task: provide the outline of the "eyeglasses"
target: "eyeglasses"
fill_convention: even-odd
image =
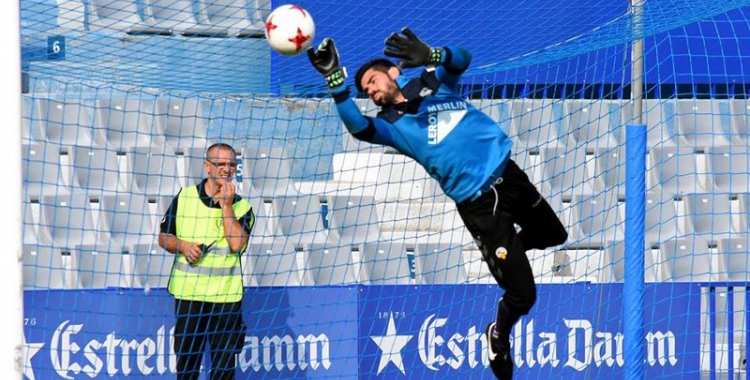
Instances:
[[[219,169],[223,169],[227,168],[236,169],[237,167],[237,162],[214,162],[206,160],[206,162],[215,167]]]

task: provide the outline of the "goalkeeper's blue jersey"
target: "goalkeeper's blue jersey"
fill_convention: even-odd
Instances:
[[[335,96],[339,113],[348,130],[358,139],[372,143],[393,147],[421,164],[432,177],[438,181],[445,194],[458,203],[471,199],[486,188],[482,188],[501,175],[510,156],[512,141],[494,120],[461,97],[457,89],[458,79],[468,65],[469,54],[461,49],[451,49],[448,55],[453,62],[444,62],[442,66],[425,70],[419,78],[410,79],[403,75],[397,78],[397,82],[408,102],[384,107],[375,118],[363,116],[349,96]]]

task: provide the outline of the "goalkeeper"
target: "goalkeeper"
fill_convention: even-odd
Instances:
[[[359,140],[392,147],[421,164],[432,177],[438,181],[446,195],[454,200],[463,222],[475,240],[495,280],[505,291],[498,303],[496,318],[487,325],[490,366],[497,379],[512,379],[513,368],[509,339],[513,325],[532,308],[536,300],[534,277],[525,250],[542,249],[562,244],[567,240],[567,232],[554,211],[540,194],[524,172],[510,159],[512,142],[493,120],[463,99],[458,92],[458,82],[472,59],[467,51],[458,47],[429,47],[406,27],[399,33],[393,33],[385,40],[384,55],[398,59],[398,65],[387,59],[381,58],[369,61],[358,70],[355,77],[355,86],[381,108],[376,118],[363,116],[350,97],[349,87],[345,85],[346,75],[333,40],[327,37],[317,48],[308,50],[308,57],[312,64],[326,79],[341,118],[349,132]],[[419,78],[409,78],[402,74],[401,68],[425,67]],[[518,233],[514,225],[521,226]]]

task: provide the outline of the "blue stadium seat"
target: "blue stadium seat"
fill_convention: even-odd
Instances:
[[[128,150],[134,147],[148,147],[154,145],[162,146],[164,142],[163,133],[160,126],[155,121],[156,109],[154,101],[142,99],[109,99],[109,100],[96,100],[96,108],[95,127],[99,129],[94,137],[102,140],[102,144],[117,150]]]
[[[97,232],[94,225],[89,198],[83,193],[75,191],[63,195],[40,196],[40,235],[49,237],[53,246],[70,250],[79,245],[94,245],[99,243]]]
[[[706,158],[708,169],[708,177],[711,181],[714,190],[720,192],[745,193],[750,192],[750,147],[747,145],[734,145],[730,146],[719,146],[706,150]]]
[[[296,249],[293,244],[289,244],[283,239],[277,239],[273,241],[256,242],[251,240],[248,244],[246,252],[249,260],[243,259],[245,282],[247,284],[256,284],[259,286],[290,286],[311,285],[306,283],[302,274],[303,269],[297,258],[299,252]]]
[[[341,245],[356,245],[366,243],[377,242],[381,237],[379,225],[379,218],[375,205],[375,201],[373,197],[363,196],[334,196],[327,197],[329,225],[329,234],[338,241]]]
[[[623,141],[624,129],[624,120],[623,109],[626,103],[619,100],[615,101],[599,99],[597,100],[568,100],[563,103],[565,116],[567,120],[564,124],[568,126],[572,144],[583,145],[590,148],[611,148],[617,146],[619,141]]]
[[[608,262],[612,265],[611,272],[612,275],[611,282],[625,282],[625,242],[622,240],[617,240],[609,243],[604,249],[604,253],[607,257]],[[658,280],[657,273],[657,266],[653,256],[651,247],[645,245],[644,256],[644,278],[645,282],[655,282]]]
[[[747,146],[750,142],[750,102],[746,99],[731,99],[729,105],[730,110],[729,110],[732,143]]]
[[[243,181],[245,178],[252,184],[252,188],[260,195],[266,197],[272,197],[276,195],[293,195],[299,193],[291,177],[291,170],[292,158],[285,152],[283,148],[270,148],[253,146],[243,148],[241,154],[243,161]]]
[[[608,245],[608,242],[620,240],[624,239],[624,221],[619,210],[620,206],[618,200],[617,194],[613,192],[598,192],[600,193],[587,195],[573,195],[571,198],[571,207],[575,215],[574,220],[577,221],[579,236],[577,236],[577,241],[568,238],[568,246],[587,247],[594,249],[600,249]]]
[[[130,252],[133,258],[134,264],[134,286],[141,286],[148,289],[159,288],[166,288],[170,277],[175,255],[166,251],[154,242],[135,245]]]
[[[158,146],[152,146],[148,147],[137,147],[126,153],[129,165],[129,172],[131,176],[131,191],[149,195],[176,195],[182,185],[181,175],[178,165],[178,158],[174,150],[168,147]]]
[[[328,241],[328,235],[324,225],[323,215],[321,203],[318,195],[297,194],[299,195],[280,195],[274,196],[272,200],[273,216],[278,223],[280,232],[287,241],[295,247],[300,247],[305,244],[322,243]]]
[[[593,173],[593,180],[597,183],[593,187],[609,192],[615,192],[619,198],[625,198],[626,166],[626,159],[624,147],[619,147],[598,149],[594,152],[593,159],[594,168]]]
[[[647,175],[650,176],[651,183],[659,186],[661,190],[672,194],[695,193],[699,193],[706,192],[711,189],[706,188],[706,181],[698,169],[697,158],[697,154],[692,147],[684,146],[669,147],[668,146],[654,148],[650,151],[647,164]]]
[[[681,282],[693,282],[726,281],[728,276],[719,266],[718,257],[709,250],[708,242],[702,238],[690,236],[683,236],[662,242],[659,248],[659,264],[662,271],[662,281]]]
[[[128,288],[133,286],[133,274],[124,263],[127,253],[116,247],[108,245],[98,245],[79,245],[75,247],[75,255],[78,270],[77,273],[80,286],[85,289],[100,289],[113,287],[120,288]]]
[[[256,13],[251,14],[253,18],[251,20],[250,7],[255,5],[256,1],[240,0],[203,0],[204,10],[207,24],[214,28],[219,28],[226,31],[229,36],[244,37],[264,37],[265,29],[264,19],[255,19]]]
[[[646,125],[647,129],[647,144],[648,148],[661,147],[675,147],[677,144],[674,138],[677,133],[676,126],[676,115],[675,105],[673,100],[657,99],[644,99],[643,105],[642,123]],[[628,120],[628,123],[634,123],[634,120]]]
[[[137,245],[154,243],[157,238],[157,227],[154,226],[147,196],[131,193],[121,193],[114,195],[103,195],[99,202],[99,219],[102,230],[108,236],[111,247],[121,250],[128,250]]]
[[[145,9],[150,16],[150,20],[156,29],[167,30],[179,34],[189,32],[188,34],[198,33],[206,27],[200,26],[195,14],[192,0],[149,0],[146,4]]]
[[[167,97],[163,97],[156,100],[157,117],[164,131],[165,142],[169,145],[182,148],[197,147],[205,150],[209,145],[207,139],[207,118],[204,112],[202,101],[197,98]]]
[[[86,191],[105,193],[117,192],[127,188],[127,184],[121,182],[120,177],[120,169],[117,151],[104,148],[80,146],[74,146],[69,153],[71,160],[72,173],[71,174],[71,186]]]
[[[676,202],[671,194],[667,194],[656,191],[648,191],[646,194],[645,207],[645,232],[646,246],[649,247],[657,245],[663,241],[670,240],[682,234],[681,221],[677,215],[677,209]]]
[[[357,283],[357,264],[354,260],[352,253],[352,246],[333,243],[314,243],[305,245],[306,263],[306,271],[315,285],[349,285]]]
[[[564,120],[562,102],[545,99],[513,99],[511,109],[511,116],[510,135],[513,140],[517,142],[518,149],[564,146],[567,142],[567,136],[560,136],[561,130],[567,130],[567,127],[563,128],[562,124]]]
[[[417,263],[417,270],[422,283],[427,284],[464,284],[468,281],[461,243],[439,242],[421,242],[416,245],[414,252]]]
[[[167,35],[171,34],[171,30],[168,28],[156,26],[151,18],[141,18],[142,11],[138,8],[138,2],[131,0],[89,0],[87,4],[88,26],[90,30],[108,32],[112,33],[121,32],[129,34],[158,34]]]
[[[31,144],[22,146],[22,167],[24,191],[29,197],[37,198],[44,195],[51,195],[68,192],[69,188],[64,182],[61,170],[60,153],[58,146],[55,145],[42,143],[43,144]]]
[[[678,134],[677,139],[679,144],[696,147],[711,147],[729,145],[729,125],[723,122],[724,117],[721,112],[725,109],[720,106],[719,100],[711,99],[681,99],[676,101],[676,122]]]
[[[66,288],[65,278],[66,272],[60,250],[48,246],[33,244],[24,244],[22,248],[23,276],[23,283],[24,289],[62,289]]]
[[[33,105],[36,119],[35,123],[37,128],[46,141],[53,144],[87,146],[97,145],[92,134],[94,127],[94,106],[92,102],[76,99],[41,99],[36,100]]]
[[[404,244],[398,241],[390,241],[385,240],[367,243],[362,245],[361,259],[362,263],[360,277],[360,282],[378,285],[412,284],[412,275],[409,266],[408,251],[408,247]]]
[[[598,190],[593,187],[597,184],[592,178],[588,168],[588,161],[593,158],[593,151],[581,146],[573,148],[555,147],[543,148],[540,152],[542,167],[542,191],[551,194],[560,194],[564,197],[570,197],[571,195],[592,194]]]
[[[727,273],[729,281],[746,282],[750,280],[750,273],[747,272],[750,267],[750,234],[744,233],[724,238],[719,241],[718,248],[723,268]]]
[[[693,233],[705,239],[713,244],[726,237],[734,230],[733,226],[732,207],[732,199],[737,197],[726,193],[706,193],[704,194],[687,194],[683,195],[684,207],[687,219],[686,228],[686,232]]]

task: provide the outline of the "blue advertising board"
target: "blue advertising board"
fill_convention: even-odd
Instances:
[[[243,304],[243,313],[248,329],[243,350],[238,357],[238,379],[411,379],[438,378],[491,379],[487,359],[487,343],[482,335],[487,323],[493,318],[500,292],[496,286],[485,285],[397,286],[247,288]],[[25,325],[24,376],[28,379],[114,378],[118,379],[173,378],[176,366],[172,340],[174,323],[172,298],[162,288],[146,293],[141,289],[28,291],[24,293]],[[540,285],[537,306],[514,327],[513,334],[513,355],[520,378],[562,378],[566,379],[621,378],[624,367],[622,310],[622,284],[595,285],[582,283],[567,285]],[[644,366],[647,378],[673,378],[684,373],[699,373],[700,288],[691,284],[648,284],[646,290]]]

